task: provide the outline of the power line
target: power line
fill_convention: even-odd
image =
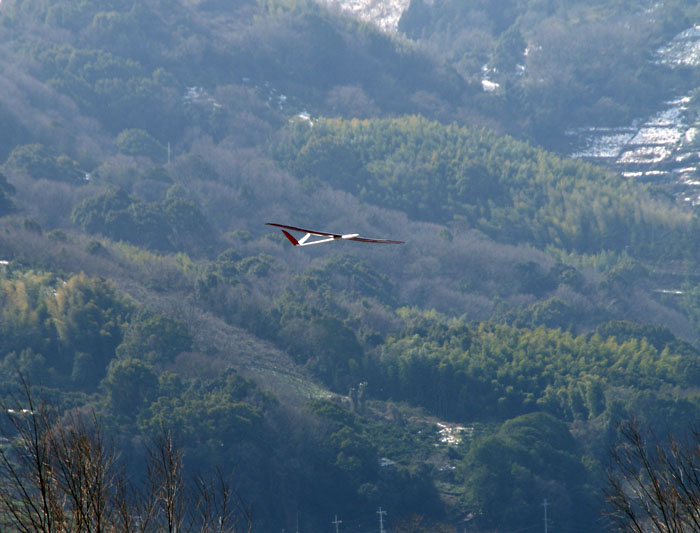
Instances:
[[[385,533],[385,531],[383,525],[383,515],[387,515],[386,511],[383,511],[380,505],[378,512],[377,510],[377,514],[379,515],[380,527],[380,533]]]

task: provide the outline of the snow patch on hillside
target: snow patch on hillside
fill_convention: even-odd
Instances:
[[[695,67],[700,66],[700,26],[695,26],[679,34],[667,45],[660,48],[657,52],[656,62],[671,66],[678,66]]]
[[[337,7],[346,12],[351,13],[363,21],[373,23],[383,30],[392,33],[396,33],[399,20],[404,10],[408,7],[410,0],[317,0],[333,6]]]
[[[588,159],[603,163],[626,178],[649,182],[665,188],[679,199],[700,208],[700,143],[697,138],[700,128],[700,101],[695,89],[663,104],[656,114],[643,121],[636,121],[630,126],[619,128],[581,128],[566,132],[576,142],[571,157]],[[700,68],[700,26],[694,26],[678,35],[656,51],[653,61],[671,68]]]

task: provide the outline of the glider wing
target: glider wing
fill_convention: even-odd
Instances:
[[[358,237],[353,237],[347,239],[349,240],[372,243],[393,244],[404,244],[406,241],[391,240],[385,239],[377,239],[367,238],[356,236]]]
[[[342,238],[341,234],[330,233],[313,230],[306,229],[293,226],[285,225],[274,223],[265,223],[268,225],[299,232],[320,236],[326,236],[338,238]]]

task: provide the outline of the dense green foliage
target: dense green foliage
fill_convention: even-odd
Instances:
[[[75,207],[72,213],[72,221],[86,232],[104,235],[115,240],[122,240],[159,250],[171,250],[183,249],[196,252],[204,247],[209,240],[209,225],[198,206],[193,201],[177,196],[177,188],[170,188],[165,200],[157,204],[147,203],[127,195],[122,189],[111,189],[99,195],[86,199]]]
[[[539,507],[543,501],[542,497],[552,493],[556,498],[555,507],[566,510],[567,515],[575,519],[580,527],[596,528],[590,512],[597,507],[595,495],[582,489],[593,474],[581,459],[575,442],[565,424],[553,417],[539,413],[514,418],[503,424],[495,434],[476,441],[466,455],[461,466],[465,477],[465,499],[471,505],[485,511],[474,520],[484,529],[504,527],[519,520],[523,523],[536,523],[541,516]]]
[[[6,355],[4,369],[7,376],[15,375],[17,371],[42,377],[48,381],[63,386],[76,386],[83,390],[93,390],[104,374],[106,368],[122,338],[122,329],[128,314],[128,308],[115,293],[113,288],[106,282],[80,274],[61,282],[50,275],[29,272],[3,281],[0,292],[3,303],[2,340],[3,351]]]
[[[0,124],[0,401],[10,396],[21,373],[59,410],[97,411],[128,465],[144,454],[143,444],[165,427],[175,434],[195,475],[221,468],[253,510],[255,530],[327,531],[335,514],[348,529],[375,530],[380,505],[392,531],[440,531],[460,524],[475,532],[540,528],[543,499],[559,531],[604,531],[601,491],[606,449],[616,438],[618,421],[634,415],[659,432],[685,428],[700,415],[700,291],[697,213],[655,189],[544,150],[536,142],[557,146],[559,133],[582,122],[613,123],[633,117],[664,100],[669,89],[696,83],[694,70],[673,75],[647,60],[654,48],[697,19],[697,5],[680,0],[636,5],[626,1],[413,0],[402,16],[397,37],[307,0],[163,1],[4,0],[0,5]],[[407,240],[401,247],[342,242],[296,250],[264,221]],[[479,89],[483,75],[501,83],[501,91],[489,95]]]
[[[34,144],[18,146],[12,150],[5,163],[8,169],[22,172],[35,179],[47,179],[74,183],[80,181],[83,177],[78,164],[65,155],[56,156],[50,149],[43,145],[38,143]]]
[[[6,177],[2,174],[0,174],[0,217],[11,213],[14,209],[14,205],[10,197],[16,192],[15,188],[8,182]]]
[[[625,327],[617,338],[618,326],[601,328],[593,335],[574,336],[560,330],[549,330],[542,327],[522,330],[509,327],[480,324],[476,327],[455,321],[418,316],[400,338],[387,340],[379,352],[381,377],[370,384],[388,396],[418,402],[442,417],[466,421],[511,418],[525,412],[543,410],[564,420],[595,418],[606,409],[605,390],[633,387],[656,389],[677,386],[691,386],[700,380],[700,354],[695,349],[663,344],[657,347],[648,341],[645,330],[630,338],[625,338]]]
[[[650,254],[669,253],[676,255],[689,248],[697,229],[689,216],[663,207],[665,202],[653,199],[643,191],[590,165],[561,159],[542,150],[490,132],[443,125],[416,116],[396,120],[372,121],[317,121],[312,128],[303,123],[298,124],[276,150],[277,160],[301,179],[321,182],[352,193],[364,201],[398,209],[417,219],[439,222],[458,221],[479,229],[496,240],[512,243],[526,241],[541,247],[551,244],[557,247],[587,253],[602,249],[623,249],[625,245]],[[668,243],[654,243],[650,250],[649,241],[654,231],[664,233],[672,228],[676,235],[673,243],[680,248],[662,250]]]

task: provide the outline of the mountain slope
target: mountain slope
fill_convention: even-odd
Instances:
[[[547,498],[562,530],[602,531],[602,468],[620,420],[636,415],[655,429],[686,429],[699,415],[696,341],[700,327],[696,214],[647,185],[619,179],[594,166],[567,159],[498,131],[529,132],[555,115],[569,125],[567,115],[545,103],[517,106],[518,81],[502,94],[483,94],[479,77],[465,69],[473,58],[425,48],[475,14],[499,42],[500,61],[536,29],[593,28],[612,3],[576,4],[566,19],[562,4],[554,3],[547,19],[532,22],[542,3],[434,2],[410,42],[308,1],[109,2],[6,0],[0,6],[0,118],[10,134],[0,137],[0,389],[9,394],[22,371],[59,410],[96,411],[128,461],[143,454],[143,443],[165,426],[181,437],[187,465],[196,475],[219,467],[232,476],[254,509],[258,529],[325,531],[332,516],[357,516],[360,529],[373,529],[378,507],[388,510],[393,530],[433,530],[466,523],[475,531],[509,530],[540,525],[541,501]],[[384,247],[346,241],[298,249],[265,221],[406,240],[403,246]]]

